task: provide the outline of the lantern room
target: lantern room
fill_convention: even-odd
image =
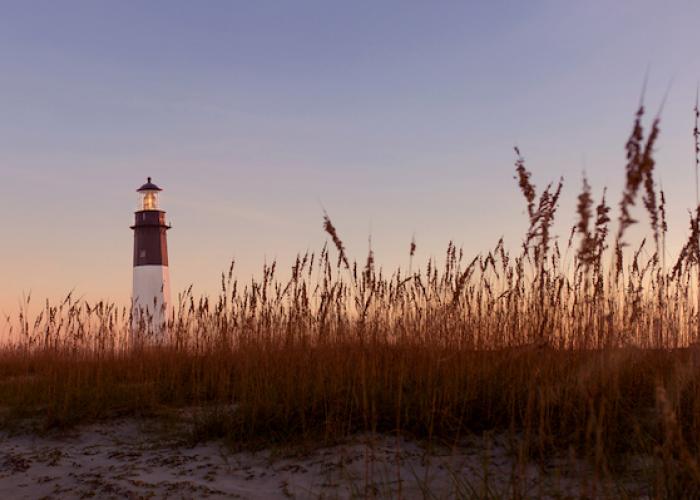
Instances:
[[[137,207],[137,211],[159,211],[159,193],[163,190],[156,185],[152,184],[151,177],[147,177],[147,183],[143,184],[137,191],[138,195]]]

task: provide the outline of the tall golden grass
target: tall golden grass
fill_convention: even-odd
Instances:
[[[36,318],[21,310],[13,336],[0,350],[0,404],[4,426],[28,417],[45,428],[122,415],[159,415],[168,409],[195,407],[203,409],[193,429],[193,438],[228,437],[232,442],[259,445],[309,439],[330,443],[358,432],[386,432],[456,443],[472,432],[495,431],[507,433],[520,460],[541,460],[563,451],[589,461],[600,478],[614,477],[632,455],[649,458],[648,481],[653,495],[700,494],[700,311],[693,297],[700,272],[699,209],[691,216],[688,241],[671,267],[665,264],[665,195],[655,190],[653,149],[660,130],[657,118],[646,135],[640,106],[627,145],[626,184],[619,206],[618,228],[609,248],[611,216],[605,193],[596,205],[586,178],[577,204],[578,219],[563,250],[551,231],[563,183],[550,184],[538,193],[521,153],[516,149],[516,177],[525,200],[529,223],[520,251],[513,253],[500,241],[490,250],[471,259],[450,242],[443,266],[430,259],[422,270],[386,272],[376,268],[371,251],[364,263],[352,262],[331,219],[325,214],[323,226],[333,245],[297,257],[288,280],[278,280],[276,263],[263,267],[262,278],[243,283],[235,279],[234,264],[222,277],[219,297],[195,299],[190,289],[180,294],[162,338],[154,337],[147,317],[136,318],[139,327],[132,337],[130,309],[103,302],[91,305],[68,297],[55,307],[48,303]],[[634,222],[632,210],[640,191],[649,218],[652,243],[625,250],[625,232]],[[417,246],[413,239],[407,250],[412,261]]]

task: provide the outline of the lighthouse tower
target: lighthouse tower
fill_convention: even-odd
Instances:
[[[138,202],[134,225],[130,228],[134,230],[133,279],[133,324],[135,333],[141,324],[153,333],[163,333],[168,309],[171,303],[166,231],[171,228],[165,221],[165,212],[159,208],[159,194],[162,190],[148,178],[147,182],[138,189]]]

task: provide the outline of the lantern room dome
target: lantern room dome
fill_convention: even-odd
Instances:
[[[162,191],[162,189],[160,188],[151,181],[151,177],[147,177],[147,183],[143,184],[138,190],[137,188],[137,192],[150,191]]]

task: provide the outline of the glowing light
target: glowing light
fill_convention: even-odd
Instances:
[[[157,193],[154,191],[147,191],[143,193],[141,208],[143,210],[158,210],[158,202]]]

